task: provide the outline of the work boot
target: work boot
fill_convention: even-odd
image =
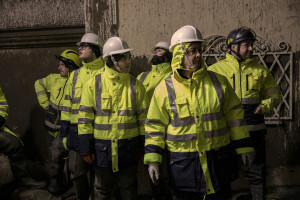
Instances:
[[[265,200],[264,193],[264,189],[263,185],[251,185],[251,188],[252,200]]]

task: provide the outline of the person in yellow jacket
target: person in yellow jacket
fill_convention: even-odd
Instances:
[[[0,153],[2,153],[8,157],[13,175],[14,175],[17,187],[24,188],[41,188],[46,186],[46,182],[42,181],[38,181],[34,179],[30,176],[23,149],[23,144],[20,138],[16,136],[13,132],[8,129],[5,124],[8,116],[9,107],[4,94],[0,86]]]
[[[102,72],[87,82],[82,91],[82,99],[80,107],[78,124],[81,153],[84,160],[94,165],[95,177],[95,195],[96,199],[111,199],[115,193],[117,188],[119,188],[122,200],[132,200],[136,199],[137,191],[137,180],[136,176],[138,160],[143,153],[144,139],[145,132],[144,125],[149,104],[146,92],[144,86],[135,78],[128,73],[131,66],[131,50],[123,39],[119,37],[111,37],[105,43],[103,49],[103,56],[106,60],[106,65]]]
[[[160,41],[155,46],[152,50],[153,56],[151,60],[152,67],[151,71],[143,72],[136,78],[143,83],[150,101],[155,89],[158,84],[172,73],[171,62],[172,58],[172,54],[170,53],[169,48],[170,44],[168,42]],[[169,186],[166,158],[166,154],[164,151],[163,157],[163,161],[160,167],[160,180],[157,185],[156,185],[151,182],[151,184],[153,199],[156,200],[156,199],[163,200],[163,199],[167,200],[172,198]]]
[[[199,30],[192,26],[188,25],[180,28],[172,36],[170,49],[173,54],[172,63],[171,63],[173,74],[160,83],[155,90],[150,104],[145,127],[146,134],[144,163],[149,166],[148,170],[151,178],[154,183],[160,178],[160,174],[158,165],[162,162],[162,152],[167,148],[171,187],[176,199],[201,199],[204,195],[208,199],[228,199],[231,195],[231,176],[236,168],[235,158],[235,154],[241,154],[253,151],[253,149],[245,121],[242,106],[239,101],[232,88],[225,77],[206,70],[201,57],[201,52],[203,39]]]
[[[87,174],[89,171],[90,167],[82,158],[80,154],[80,148],[78,134],[78,116],[79,108],[82,96],[82,90],[83,84],[100,72],[100,69],[104,67],[104,63],[101,56],[103,43],[101,38],[93,33],[86,33],[78,44],[79,58],[83,60],[83,66],[77,70],[72,72],[68,81],[66,85],[66,90],[63,102],[62,110],[61,115],[61,124],[60,135],[65,145],[69,150],[69,166],[71,173],[71,178],[73,182],[75,188],[77,199],[84,200],[88,200],[90,195],[90,191],[91,189],[88,180]]]
[[[166,78],[172,73],[171,63],[172,55],[169,51],[168,47],[169,48],[170,44],[167,42],[160,41],[162,42],[158,42],[152,50],[153,56],[151,60],[152,67],[151,71],[143,72],[142,73],[138,75],[137,79],[141,82],[142,82],[146,89],[148,97],[151,100],[154,90],[159,83]]]
[[[264,199],[265,186],[265,163],[266,157],[265,140],[266,128],[264,122],[264,114],[269,112],[279,103],[280,97],[280,92],[276,83],[269,70],[251,58],[253,51],[253,45],[256,38],[256,34],[252,29],[245,27],[241,27],[230,32],[227,38],[227,44],[230,51],[226,56],[222,58],[216,63],[207,69],[225,76],[232,86],[243,105],[245,112],[245,117],[252,140],[253,140],[255,151],[244,155],[243,159],[245,166],[246,178],[251,185],[252,199]]]
[[[58,69],[60,70],[60,74],[51,74],[44,78],[40,79],[35,82],[35,89],[39,103],[47,112],[46,115],[45,126],[50,136],[48,139],[49,143],[50,151],[49,150],[50,158],[50,169],[49,174],[50,178],[48,186],[48,191],[54,194],[61,194],[65,191],[66,187],[63,183],[63,179],[65,159],[67,157],[68,151],[64,147],[60,138],[58,134],[60,127],[60,116],[61,108],[60,108],[64,95],[65,90],[65,86],[70,74],[71,70],[75,70],[79,68],[80,64],[80,60],[77,52],[71,49],[67,49],[61,53],[60,56],[55,56],[59,61]],[[48,98],[48,94],[50,94],[50,99]]]

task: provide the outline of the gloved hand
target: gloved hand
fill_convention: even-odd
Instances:
[[[149,165],[148,169],[149,175],[152,181],[155,185],[158,185],[159,181],[158,182],[159,178],[159,166],[157,162],[152,162],[154,163],[149,163]]]
[[[67,143],[67,137],[63,137],[62,140],[63,146],[66,147],[64,148],[68,150]]]
[[[90,154],[92,155],[84,155],[82,156],[84,161],[90,164],[92,164],[94,160],[94,154]]]

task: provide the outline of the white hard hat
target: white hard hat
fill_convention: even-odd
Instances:
[[[128,52],[129,52],[134,49],[129,48],[127,43],[126,42],[126,41],[119,37],[110,37],[105,43],[103,47],[103,58],[107,57],[108,56],[118,54],[122,54]]]
[[[77,43],[78,47],[81,43],[87,43],[92,44],[98,46],[100,47],[98,48],[102,49],[103,45],[103,42],[101,38],[97,35],[93,33],[87,33],[84,35],[83,36],[80,42]]]
[[[155,49],[159,48],[164,49],[168,51],[169,50],[170,44],[167,42],[161,41],[162,42],[158,42],[155,46],[155,47],[152,48],[151,51],[153,53]]]
[[[186,42],[200,42],[204,41],[202,36],[199,30],[192,26],[188,25],[186,25],[177,30],[173,35],[171,39],[171,44],[170,48],[169,48],[171,52],[172,52],[175,46],[175,45]]]

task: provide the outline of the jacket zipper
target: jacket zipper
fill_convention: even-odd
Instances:
[[[241,66],[239,62],[239,66],[240,78],[240,91],[241,97],[241,101],[242,103],[242,98],[243,100],[242,95],[242,75]]]
[[[248,79],[249,75],[247,73],[246,78],[246,90],[247,92],[249,88],[248,85],[249,84]]]
[[[232,77],[231,77],[233,80],[233,88],[235,91],[235,75],[234,73]]]
[[[56,100],[59,96],[61,91],[61,88],[59,88],[59,92],[56,98]]]

